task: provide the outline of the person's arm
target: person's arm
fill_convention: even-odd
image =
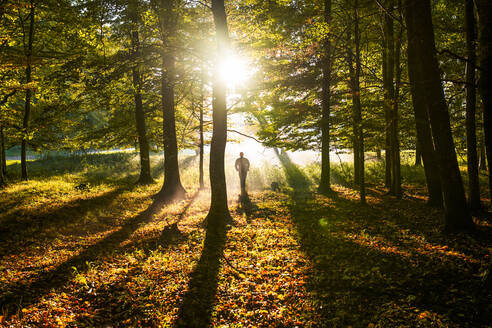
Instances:
[[[249,171],[250,165],[250,163],[248,159],[244,159],[247,161],[245,161],[246,167],[246,171]]]
[[[235,163],[235,167],[236,171],[239,171],[239,167],[240,163],[239,164],[240,159],[236,159]]]

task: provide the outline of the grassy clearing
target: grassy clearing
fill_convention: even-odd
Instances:
[[[291,163],[287,157],[281,158],[283,168],[267,166],[252,171],[249,182],[251,203],[238,203],[235,188],[230,191],[230,207],[237,224],[230,229],[218,253],[211,256],[204,241],[206,232],[201,225],[209,205],[208,191],[196,192],[196,157],[182,158],[183,182],[188,191],[188,199],[165,207],[153,205],[150,196],[159,190],[162,177],[151,186],[135,186],[138,161],[132,153],[91,155],[87,157],[43,159],[30,163],[31,181],[19,183],[11,172],[11,184],[0,192],[0,326],[25,327],[98,327],[108,325],[116,327],[141,327],[199,326],[205,322],[217,327],[392,327],[397,326],[420,327],[490,327],[491,318],[490,290],[483,289],[483,277],[490,262],[489,251],[492,245],[490,220],[476,219],[478,233],[472,236],[445,236],[440,233],[441,213],[425,205],[423,197],[418,195],[424,187],[417,181],[413,181],[411,168],[403,170],[407,195],[400,201],[377,191],[377,178],[369,178],[368,205],[359,204],[356,191],[350,188],[348,167],[334,167],[335,194],[331,199],[314,193],[318,167],[314,165],[302,169]],[[264,189],[273,181],[281,182],[282,190],[278,194]],[[153,157],[154,177],[162,167],[158,157]],[[89,190],[78,190],[74,187],[81,183],[89,183]],[[228,177],[234,187],[235,174],[229,167]],[[193,321],[182,322],[190,312],[196,314]],[[8,170],[18,169],[14,163]]]

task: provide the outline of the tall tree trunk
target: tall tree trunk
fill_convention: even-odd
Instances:
[[[416,143],[415,158],[415,166],[422,166],[422,154],[421,147],[420,147],[418,142]]]
[[[2,172],[4,177],[4,179],[7,174],[6,156],[6,152],[5,139],[4,130],[2,125],[0,125],[0,146],[1,150],[0,154],[1,160],[0,165],[0,169]]]
[[[402,72],[400,58],[401,60],[401,53],[402,39],[404,30],[402,26],[400,27],[395,45],[395,86],[392,114],[392,127],[391,134],[393,157],[392,161],[393,179],[392,184],[395,195],[401,197],[402,193],[401,182],[401,160],[400,155],[399,132],[398,124],[399,120],[398,114],[399,110],[401,76]],[[399,15],[402,18],[401,5],[401,0],[398,1]]]
[[[354,58],[352,51],[354,50],[350,46],[347,53],[347,60],[350,78],[349,83],[349,87],[351,91],[352,95],[352,121],[353,137],[352,135],[353,153],[354,176],[353,181],[354,185],[360,185],[360,147],[359,143],[358,130],[356,110],[355,79],[356,73],[354,67]],[[350,30],[349,30],[347,43],[350,44],[353,42]]]
[[[216,32],[217,46],[217,60],[214,74],[213,95],[213,129],[210,154],[210,163],[209,167],[211,191],[211,203],[209,212],[206,219],[207,223],[210,227],[219,227],[228,222],[232,222],[227,202],[227,193],[225,171],[224,164],[225,150],[227,139],[227,119],[226,96],[226,82],[220,75],[218,71],[218,63],[219,59],[227,55],[227,50],[229,43],[229,34],[225,9],[224,0],[212,0],[212,10]]]
[[[445,228],[449,231],[458,231],[472,228],[473,224],[467,206],[464,189],[460,173],[450,126],[450,120],[447,106],[444,95],[436,53],[431,13],[430,0],[406,0],[406,18],[409,47],[414,49],[408,54],[419,56],[411,62],[418,65],[414,68],[420,71],[418,80],[411,80],[411,84],[421,84],[424,91],[425,104],[429,115],[434,143],[435,144],[440,176],[444,199],[445,219]]]
[[[490,198],[492,203],[492,2],[489,0],[478,0],[480,39],[480,56],[481,78],[480,88],[482,97],[483,109],[484,142],[486,150],[486,154],[488,165]]]
[[[204,65],[202,65],[201,80],[200,98],[199,129],[200,138],[199,153],[199,183],[200,189],[204,189],[204,166],[203,168],[204,162],[204,123],[203,119],[204,115],[204,90],[205,78]]]
[[[149,146],[146,133],[145,114],[143,109],[142,96],[142,80],[141,65],[142,61],[141,54],[141,49],[138,28],[139,24],[138,13],[138,5],[137,1],[133,0],[130,3],[129,10],[132,22],[131,40],[133,63],[132,71],[134,99],[135,105],[135,114],[139,148],[140,162],[140,175],[138,183],[143,184],[149,184],[153,182],[150,166]]]
[[[411,92],[415,118],[417,137],[417,147],[420,151],[424,165],[424,169],[429,197],[428,204],[435,207],[443,207],[443,199],[441,183],[434,144],[432,138],[429,118],[424,94],[425,92],[423,83],[411,83]],[[423,79],[417,65],[419,60],[418,54],[415,50],[416,46],[414,44],[417,40],[408,38],[408,45],[407,49],[408,55],[408,68],[409,76],[411,81],[419,81]]]
[[[391,194],[401,196],[401,185],[400,160],[398,130],[398,105],[399,89],[401,76],[400,59],[402,30],[400,28],[400,32],[395,41],[394,30],[394,14],[395,0],[386,0],[383,21],[384,42],[383,53],[383,79],[385,114],[386,123],[385,130],[386,150],[385,184]]]
[[[355,72],[352,67],[353,74],[351,83],[352,87],[353,113],[354,127],[354,139],[356,142],[356,146],[354,150],[354,154],[358,154],[356,159],[354,155],[354,172],[357,174],[361,202],[365,204],[366,200],[364,169],[364,143],[362,119],[362,109],[360,99],[360,77],[361,71],[360,48],[359,12],[358,4],[358,0],[354,0],[354,32],[355,54]]]
[[[330,174],[330,118],[331,94],[330,90],[331,82],[331,43],[328,35],[324,37],[323,48],[324,51],[322,61],[322,106],[321,129],[322,134],[321,141],[321,177],[318,189],[319,193],[327,193],[331,191]],[[330,26],[331,20],[331,0],[324,0],[324,20],[327,25]]]
[[[161,0],[159,8],[160,32],[163,43],[162,56],[161,91],[161,97],[163,116],[164,162],[164,183],[156,198],[165,203],[181,199],[185,196],[186,192],[181,183],[178,160],[178,152],[176,132],[175,113],[175,96],[174,92],[175,74],[175,59],[172,47],[169,43],[170,39],[175,36],[176,20],[175,12],[176,0],[165,1]]]
[[[475,212],[479,210],[481,206],[480,201],[478,165],[476,126],[476,91],[475,82],[476,60],[476,56],[475,41],[476,43],[474,4],[473,0],[465,0],[466,43],[468,61],[466,65],[466,130],[467,152],[468,185],[469,193],[469,204],[471,211]]]
[[[394,89],[394,64],[395,60],[394,37],[394,26],[393,19],[389,14],[393,12],[394,4],[394,0],[385,0],[385,10],[383,13],[383,27],[384,39],[383,54],[383,78],[384,100],[385,124],[385,185],[389,190],[394,195],[392,170],[393,166],[393,146],[392,142],[393,120],[393,106],[395,90]]]
[[[5,186],[5,177],[4,162],[6,161],[5,157],[4,140],[3,127],[4,126],[0,125],[0,148],[1,146],[0,153],[0,186],[1,188],[4,184]]]
[[[175,62],[174,55],[166,51],[163,55],[163,69],[161,83],[162,106],[163,114],[164,157],[164,182],[162,187],[158,194],[158,198],[163,201],[167,202],[181,199],[185,196],[186,192],[181,183],[178,160],[178,152],[176,132],[175,121],[174,76]]]
[[[25,103],[25,108],[24,112],[22,137],[21,144],[21,179],[25,181],[28,179],[27,166],[27,158],[26,154],[27,150],[27,143],[29,131],[29,122],[31,110],[31,100],[33,92],[31,86],[28,86],[26,90]],[[30,84],[32,81],[32,64],[31,66],[32,58],[33,47],[34,33],[34,22],[35,16],[34,1],[32,0],[30,2],[30,16],[29,14],[30,23],[29,28],[28,43],[26,51],[26,84]]]
[[[479,170],[487,171],[486,155],[485,146],[483,142],[480,145],[480,149],[479,166]]]

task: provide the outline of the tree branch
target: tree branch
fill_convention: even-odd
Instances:
[[[254,137],[243,133],[236,130],[228,129],[227,131],[229,132],[236,133],[245,137],[252,139],[261,144],[263,144],[263,142]]]

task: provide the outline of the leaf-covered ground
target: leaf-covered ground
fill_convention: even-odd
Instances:
[[[202,226],[209,204],[208,190],[198,192],[189,187],[187,200],[164,207],[153,203],[150,196],[159,190],[159,183],[144,188],[119,179],[90,186],[90,190],[76,190],[72,180],[55,176],[11,185],[0,193],[0,327],[141,327],[199,326],[207,322],[217,327],[492,327],[492,293],[484,286],[484,276],[490,264],[489,250],[492,246],[491,225],[487,219],[476,219],[477,232],[471,235],[445,235],[440,232],[442,225],[440,212],[425,205],[424,201],[408,193],[401,201],[370,187],[367,206],[359,204],[356,190],[335,185],[333,196],[318,195],[302,170],[288,162],[284,162],[286,182],[281,192],[263,191],[250,192],[250,203],[241,203],[231,196],[230,207],[236,224],[228,230],[225,242],[212,254],[204,244],[206,232]]]

